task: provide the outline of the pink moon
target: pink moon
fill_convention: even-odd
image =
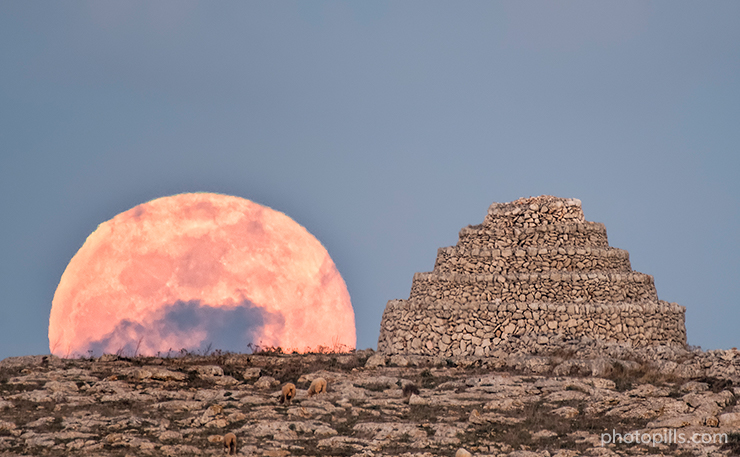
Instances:
[[[281,347],[284,351],[349,350],[356,346],[354,313],[345,283],[325,248],[303,227],[284,214],[242,198],[210,193],[189,193],[160,198],[137,206],[99,225],[71,260],[63,274],[53,299],[49,325],[50,353],[64,357],[72,357],[90,352],[153,355],[170,351],[214,349],[247,352],[250,343],[262,347]]]

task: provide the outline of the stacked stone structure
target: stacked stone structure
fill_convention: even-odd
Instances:
[[[485,356],[491,354],[501,342],[510,338],[529,335],[540,344],[546,344],[555,334],[565,339],[586,337],[641,346],[654,345],[685,345],[684,307],[658,299],[652,276],[631,270],[628,252],[609,246],[604,224],[585,221],[580,200],[542,196],[491,205],[482,224],[461,229],[457,246],[439,249],[433,272],[414,274],[409,300],[389,300],[382,319],[378,350],[383,352],[454,356],[465,355]]]

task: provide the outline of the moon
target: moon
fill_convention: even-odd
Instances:
[[[356,345],[354,313],[345,283],[328,253],[318,240],[303,227],[284,214],[243,198],[211,193],[188,193],[160,198],[134,207],[99,225],[69,262],[53,297],[49,323],[50,353],[63,357],[94,353],[116,353],[150,355],[172,351],[216,349],[244,352],[252,345],[281,348],[285,351],[350,350]]]

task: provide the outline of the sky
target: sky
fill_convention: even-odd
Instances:
[[[606,224],[610,245],[629,251],[633,269],[654,276],[659,298],[685,306],[688,344],[714,349],[740,346],[737,328],[740,321],[740,178],[740,2],[633,1],[421,2],[193,2],[189,1],[67,2],[43,3],[9,0],[0,3],[0,357],[49,353],[47,331],[52,298],[67,263],[99,224],[139,204],[169,194],[204,191],[240,196],[285,213],[309,230],[326,247],[347,284],[356,315],[358,348],[376,348],[382,312],[388,299],[407,298],[414,272],[432,270],[438,247],[455,245],[460,228],[481,223],[490,203],[546,194],[581,199],[586,219]]]

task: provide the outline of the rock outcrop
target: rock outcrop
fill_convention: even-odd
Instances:
[[[686,345],[685,307],[659,300],[652,276],[631,270],[628,252],[609,246],[604,224],[585,221],[580,200],[541,196],[490,206],[483,224],[461,229],[457,246],[439,249],[433,272],[414,274],[410,297],[406,300],[390,300],[382,318],[378,348],[381,352],[452,356],[488,356],[503,340],[524,335],[537,335],[541,344],[556,335],[571,338],[587,337],[607,341],[617,341],[637,346],[656,345]]]
[[[740,355],[736,350],[707,352],[676,346],[648,346],[640,348],[594,340],[551,342],[532,354],[525,337],[506,341],[489,357],[451,357],[381,354],[369,350],[345,354],[224,354],[170,358],[105,356],[95,359],[60,359],[53,356],[18,357],[0,361],[0,456],[224,456],[224,434],[235,434],[239,455],[282,457],[300,456],[407,457],[453,456],[462,447],[475,456],[542,457],[666,455],[697,456],[732,456],[740,450],[737,428],[740,424],[740,408],[736,404],[740,389]],[[290,405],[279,405],[280,385],[290,382],[297,386],[296,396]],[[309,397],[309,385],[321,377],[328,382],[328,392]],[[663,442],[646,442],[644,436],[660,436]],[[616,442],[615,435],[632,438],[632,442]],[[665,441],[667,430],[675,441]]]

